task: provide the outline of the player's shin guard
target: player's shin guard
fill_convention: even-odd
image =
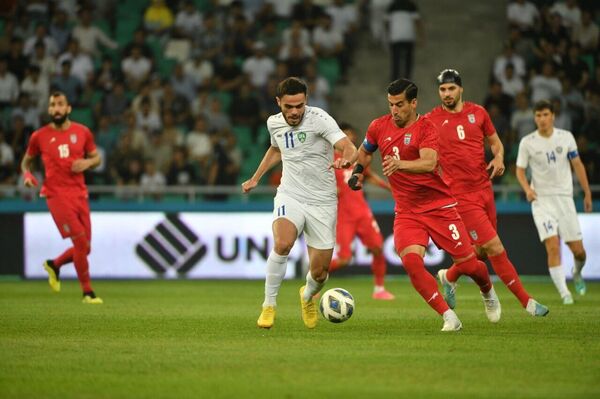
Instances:
[[[371,269],[374,276],[374,281],[376,286],[383,286],[385,278],[386,272],[386,264],[385,257],[382,253],[376,256],[374,255],[372,260]]]
[[[72,238],[73,246],[73,260],[79,281],[83,292],[88,292],[93,291],[91,285],[87,255],[89,251],[89,243],[87,239],[83,234]]]
[[[459,270],[461,275],[466,275],[472,278],[476,283],[479,287],[482,293],[486,293],[492,288],[492,284],[490,278],[486,265],[475,257],[470,258],[452,266]],[[456,281],[449,278],[447,272],[447,277],[449,281]]]
[[[288,255],[280,255],[273,251],[272,250],[267,260],[267,266],[265,282],[265,299],[263,303],[263,307],[276,305],[276,298],[286,272]]]
[[[411,283],[416,290],[423,298],[435,311],[441,315],[450,308],[449,307],[438,290],[437,282],[434,277],[426,271],[423,259],[420,255],[413,253],[409,253],[402,257],[403,265],[411,281]]]
[[[495,273],[518,299],[524,308],[527,307],[528,302],[531,297],[524,288],[521,282],[517,272],[514,266],[508,257],[505,250],[501,254],[489,257],[490,262]]]

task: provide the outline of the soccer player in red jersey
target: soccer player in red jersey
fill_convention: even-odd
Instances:
[[[73,261],[83,293],[83,302],[90,304],[102,304],[102,299],[96,296],[91,286],[87,256],[90,251],[91,227],[88,197],[83,172],[100,164],[100,157],[95,145],[93,135],[86,126],[70,121],[68,117],[71,110],[68,100],[63,92],[53,92],[49,99],[48,111],[52,122],[34,132],[30,138],[27,150],[21,164],[25,187],[36,187],[38,182],[31,172],[32,161],[40,155],[46,172],[40,195],[46,199],[49,210],[62,237],[71,239],[73,246],[55,259],[46,261],[43,265],[49,276],[48,280],[51,287],[55,292],[60,292],[60,281],[59,276],[60,266]]]
[[[463,326],[456,314],[448,305],[439,291],[435,278],[426,271],[423,259],[430,237],[436,245],[450,254],[461,274],[469,275],[479,286],[484,303],[487,317],[492,322],[499,321],[501,313],[500,303],[492,285],[485,264],[478,260],[473,248],[468,241],[467,231],[455,208],[456,202],[445,182],[441,178],[438,163],[438,132],[429,118],[416,114],[418,87],[408,79],[398,79],[388,86],[388,102],[390,113],[372,121],[367,131],[364,141],[359,150],[358,160],[348,184],[352,189],[361,189],[364,178],[363,172],[372,160],[372,153],[379,148],[383,161],[383,174],[388,177],[395,201],[394,244],[414,288],[437,313],[443,316],[444,323],[442,331],[457,331]]]
[[[463,91],[461,78],[457,71],[447,68],[438,75],[439,95],[442,103],[427,115],[439,130],[439,157],[444,179],[450,187],[452,194],[458,201],[457,209],[466,226],[478,254],[489,259],[494,271],[517,298],[528,313],[534,316],[544,316],[549,312],[547,307],[534,300],[523,287],[516,270],[509,258],[497,233],[497,221],[494,197],[491,181],[494,177],[502,175],[504,171],[504,148],[487,112],[482,106],[462,100]],[[453,266],[447,270],[443,269],[438,272],[438,276],[443,286],[446,299],[452,309],[455,305],[455,287],[459,274]],[[494,157],[488,164],[485,160],[484,145],[486,140],[489,144]]]
[[[335,169],[336,181],[338,192],[338,199],[336,233],[337,257],[330,262],[329,273],[348,265],[352,257],[351,247],[354,237],[358,236],[361,241],[371,253],[373,258],[371,268],[374,278],[374,289],[372,297],[377,300],[394,300],[394,295],[385,289],[384,284],[386,269],[386,261],[383,252],[383,237],[376,221],[362,192],[351,190],[347,183],[352,173],[352,169]],[[366,181],[389,190],[389,185],[380,177],[368,169],[363,172]],[[352,142],[356,143],[357,135],[353,127],[348,124],[340,123],[340,128],[349,138]],[[334,151],[335,160],[343,155],[338,151]]]

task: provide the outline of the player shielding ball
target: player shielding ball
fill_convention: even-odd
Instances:
[[[336,231],[337,258],[332,259],[329,269],[329,274],[348,265],[352,258],[352,245],[354,237],[358,237],[372,255],[371,269],[374,276],[374,287],[372,298],[378,300],[391,300],[395,298],[393,294],[386,290],[384,284],[386,272],[386,261],[383,252],[383,237],[377,222],[362,191],[352,190],[347,183],[352,174],[352,169],[335,169],[338,197],[338,207]],[[367,169],[363,173],[367,182],[389,190],[389,184],[376,174]],[[357,135],[353,127],[348,124],[340,123],[340,127],[353,143],[356,143]],[[343,155],[336,150],[335,157],[339,158]]]
[[[573,277],[576,292],[580,295],[586,295],[586,286],[581,274],[586,261],[586,253],[584,248],[582,235],[573,198],[572,167],[584,192],[584,212],[592,212],[592,196],[584,165],[580,158],[575,140],[571,132],[554,127],[555,114],[552,102],[542,100],[534,105],[534,118],[537,130],[522,138],[519,145],[516,176],[531,205],[532,213],[540,240],[545,244],[549,273],[565,305],[571,305],[574,301],[567,285],[560,254],[560,239],[564,240],[574,256]],[[527,179],[526,170],[529,166],[531,173],[531,185]]]
[[[372,162],[372,153],[379,149],[383,160],[383,174],[388,177],[395,201],[394,241],[396,250],[400,257],[413,286],[423,298],[444,320],[442,331],[457,331],[463,327],[455,312],[448,305],[439,291],[435,278],[425,268],[423,258],[430,238],[441,248],[450,254],[460,273],[470,276],[479,286],[484,303],[487,317],[492,322],[499,321],[501,314],[500,303],[490,280],[486,266],[478,259],[468,239],[468,233],[455,207],[456,201],[452,196],[448,187],[439,174],[438,157],[438,132],[430,119],[416,114],[418,87],[408,79],[399,79],[389,84],[387,97],[390,113],[372,121],[359,151],[358,160],[349,183],[351,188],[360,189],[364,179],[363,170]]]
[[[71,107],[64,93],[55,91],[49,98],[48,112],[51,118],[51,122],[33,133],[30,138],[27,150],[21,164],[25,187],[33,187],[39,185],[31,170],[33,159],[40,155],[46,172],[40,196],[45,197],[49,210],[62,237],[71,239],[73,246],[53,260],[47,260],[43,265],[49,276],[48,281],[53,291],[60,292],[60,267],[73,261],[83,294],[83,302],[89,304],[102,304],[102,299],[96,296],[91,285],[87,255],[90,251],[91,235],[91,225],[87,189],[85,184],[83,172],[100,164],[100,157],[95,145],[93,135],[86,126],[69,120]]]
[[[518,274],[507,253],[497,233],[497,219],[493,188],[490,181],[496,176],[501,176],[504,172],[504,147],[486,110],[478,104],[463,101],[462,78],[456,70],[446,68],[437,76],[438,88],[441,105],[433,109],[428,115],[438,130],[440,147],[439,156],[445,182],[449,185],[452,195],[458,200],[457,209],[469,233],[471,241],[480,255],[488,258],[496,274],[516,297],[527,312],[534,316],[545,316],[549,311],[547,307],[534,300],[523,287]],[[455,290],[458,277],[457,269],[453,266],[447,270],[443,269],[438,272],[438,276],[443,286],[446,300],[451,308],[455,308]],[[489,144],[494,157],[488,164],[485,160],[485,141]]]
[[[280,82],[277,89],[276,100],[282,112],[268,117],[267,124],[271,139],[271,144],[253,176],[242,184],[244,194],[256,187],[260,179],[267,171],[280,162],[283,166],[282,178],[274,200],[273,223],[272,227],[274,247],[268,258],[265,285],[265,297],[257,325],[262,328],[271,328],[274,323],[276,308],[276,298],[286,271],[288,255],[299,235],[303,232],[307,244],[310,267],[306,277],[306,284],[300,288],[300,297],[302,318],[306,327],[315,328],[318,320],[317,307],[314,297],[323,287],[328,277],[328,270],[335,244],[335,231],[337,211],[337,201],[335,175],[332,168],[348,168],[356,159],[356,148],[338,126],[334,119],[320,108],[307,106],[307,86],[301,79],[291,77]],[[332,163],[334,148],[343,155]]]

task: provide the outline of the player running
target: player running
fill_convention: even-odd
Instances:
[[[485,264],[478,260],[473,248],[468,241],[467,231],[455,208],[456,202],[439,174],[438,159],[438,133],[430,119],[416,114],[418,87],[408,79],[398,79],[388,86],[388,102],[390,113],[372,121],[367,131],[364,141],[359,150],[358,161],[348,185],[354,189],[361,189],[364,178],[363,171],[372,161],[372,153],[379,149],[383,160],[383,174],[388,177],[395,201],[394,241],[396,250],[400,257],[413,286],[428,304],[444,318],[443,331],[457,331],[463,327],[455,312],[448,305],[439,291],[435,278],[426,271],[423,259],[430,237],[440,247],[451,255],[458,271],[471,277],[479,286],[488,318],[492,323],[500,320],[501,306],[490,279]]]
[[[580,295],[586,295],[586,286],[581,274],[586,260],[586,254],[583,244],[582,235],[573,198],[572,167],[584,192],[584,212],[592,212],[592,196],[584,165],[579,156],[576,142],[571,132],[554,127],[555,114],[552,102],[542,100],[534,105],[534,117],[537,130],[524,137],[519,144],[516,176],[531,205],[532,213],[540,240],[544,243],[547,254],[549,273],[565,305],[570,305],[575,303],[567,285],[560,254],[560,237],[564,240],[574,256],[573,277],[576,292]],[[531,185],[528,181],[525,172],[528,166],[531,170]]]
[[[310,267],[306,277],[306,284],[300,288],[300,297],[302,318],[306,327],[315,328],[318,320],[317,306],[313,297],[322,289],[328,277],[328,270],[335,244],[335,230],[337,211],[337,200],[334,168],[348,168],[356,159],[356,148],[338,126],[334,119],[320,108],[307,106],[307,86],[301,79],[289,77],[278,84],[276,100],[281,112],[268,118],[267,125],[271,139],[271,144],[253,176],[242,184],[244,194],[256,187],[260,179],[267,171],[280,162],[283,166],[282,178],[274,200],[273,223],[272,227],[274,247],[268,258],[265,285],[265,297],[257,325],[262,328],[271,328],[274,323],[276,308],[276,298],[286,271],[288,255],[298,236],[303,232],[307,244]],[[334,148],[343,154],[331,164]]]
[[[83,172],[99,165],[101,160],[95,145],[93,135],[86,126],[69,120],[71,107],[65,94],[61,92],[54,92],[50,95],[48,111],[52,122],[33,133],[30,138],[27,150],[21,164],[25,187],[33,187],[39,185],[31,170],[32,163],[37,155],[41,157],[45,170],[45,179],[39,196],[45,197],[49,210],[62,237],[71,239],[73,246],[54,259],[45,261],[43,266],[48,274],[48,281],[52,291],[60,292],[60,267],[73,261],[83,294],[83,304],[103,304],[102,299],[96,296],[91,285],[87,255],[90,251],[91,235],[91,225],[87,189],[85,184]]]
[[[534,300],[523,287],[517,272],[508,255],[497,233],[497,217],[493,190],[491,180],[496,176],[501,176],[504,172],[504,148],[486,110],[478,104],[463,101],[463,91],[461,75],[454,69],[444,69],[437,78],[441,105],[433,109],[428,115],[438,130],[440,147],[439,158],[443,172],[442,176],[451,189],[452,195],[458,200],[457,209],[469,233],[471,242],[475,245],[477,253],[483,258],[488,258],[496,274],[516,297],[527,312],[534,316],[546,316],[549,311],[547,307]],[[457,271],[453,265],[448,270],[443,269],[438,272],[438,276],[443,286],[446,300],[451,308],[455,308],[455,292],[458,275]],[[485,160],[484,141],[489,144],[494,157],[488,164]]]
[[[362,192],[352,190],[347,183],[352,174],[352,169],[335,169],[338,197],[338,207],[336,231],[337,258],[332,259],[329,268],[329,274],[348,265],[352,258],[352,251],[351,247],[354,237],[358,236],[361,241],[368,249],[372,255],[371,269],[374,276],[374,290],[371,298],[378,300],[394,300],[394,295],[385,289],[384,285],[386,270],[386,261],[383,252],[383,238],[376,220]],[[389,190],[389,184],[376,174],[367,169],[363,173],[367,182]],[[356,143],[357,135],[353,127],[341,122],[340,127],[353,143]],[[335,151],[335,160],[343,155],[339,151]]]

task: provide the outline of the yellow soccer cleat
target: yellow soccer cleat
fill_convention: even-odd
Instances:
[[[299,291],[300,297],[302,317],[304,323],[306,327],[311,329],[316,327],[318,320],[317,307],[314,298],[310,298],[312,299],[306,302],[303,298],[303,293],[306,287],[307,286],[302,286]]]
[[[258,327],[268,329],[272,327],[274,323],[275,315],[275,307],[273,306],[267,306],[262,308],[262,311],[257,321],[257,325]]]
[[[85,304],[103,304],[103,300],[101,298],[97,297],[93,291],[89,292],[87,292],[83,294],[83,298],[82,302]]]
[[[60,292],[61,286],[59,275],[59,269],[55,267],[52,260],[46,260],[43,265],[44,268],[48,274],[48,282],[51,288],[55,292]]]

